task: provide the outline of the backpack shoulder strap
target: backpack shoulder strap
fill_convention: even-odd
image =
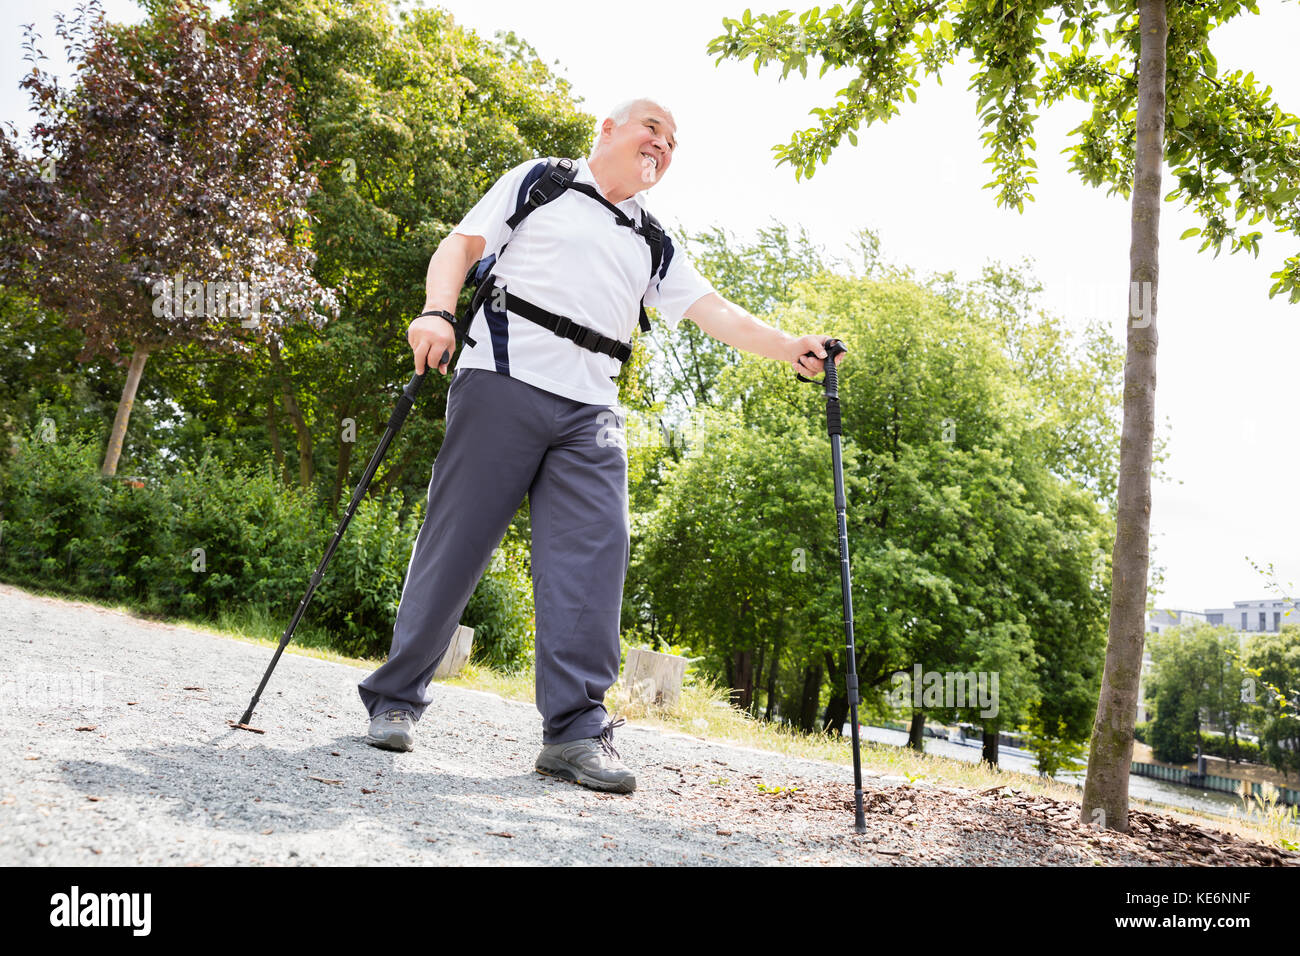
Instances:
[[[664,256],[665,233],[660,223],[653,215],[643,208],[641,226],[638,230],[649,246],[652,260],[650,278],[653,283],[656,276],[662,277],[661,264],[665,265]],[[649,333],[651,326],[642,301],[639,318],[642,333]]]
[[[556,161],[548,161],[539,177],[526,190],[517,205],[515,212],[507,221],[508,227],[513,231],[532,211],[556,199],[572,184],[577,172],[577,165],[571,158],[562,158]]]
[[[526,173],[518,188],[515,211],[507,222],[512,230],[532,208],[527,205],[528,194],[553,164],[548,160],[536,162]],[[508,239],[497,252],[486,255],[475,263],[467,273],[466,282],[481,283],[508,244]]]
[[[651,278],[660,273],[660,269],[663,259],[665,232],[658,220],[648,210],[642,209],[642,216],[641,233],[650,248],[652,261],[651,270]]]
[[[507,219],[507,225],[512,233],[533,210],[557,198],[572,182],[577,170],[576,162],[567,158],[562,158],[557,161],[548,160],[539,162],[529,169],[520,184],[514,213]],[[486,281],[491,274],[494,266],[509,245],[508,239],[498,252],[484,257],[471,267],[465,281],[475,282],[476,290],[470,305],[470,315],[474,315],[482,303],[490,283]]]

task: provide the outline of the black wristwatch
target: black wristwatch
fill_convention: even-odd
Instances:
[[[421,313],[417,318],[432,315],[436,315],[442,317],[451,323],[453,327],[457,327],[457,317],[452,313],[441,309],[436,310],[432,310]]]

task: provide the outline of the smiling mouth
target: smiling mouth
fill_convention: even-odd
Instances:
[[[644,152],[643,151],[640,155],[645,158],[650,160],[654,167],[657,172],[659,163],[657,159],[651,154]]]

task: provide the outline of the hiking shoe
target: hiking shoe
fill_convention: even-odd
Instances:
[[[399,709],[391,709],[371,719],[366,740],[371,745],[385,749],[400,751],[409,751],[413,749],[413,716],[410,711]]]
[[[622,763],[612,743],[614,728],[624,725],[625,719],[621,717],[615,721],[606,723],[599,736],[552,744],[544,745],[535,763],[537,772],[580,784],[594,790],[630,793],[635,789],[636,783],[634,773]]]

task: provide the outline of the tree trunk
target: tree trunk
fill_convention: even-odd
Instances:
[[[341,440],[342,436],[340,431],[340,448],[331,502],[331,511],[337,518],[339,509],[339,504],[345,481],[348,477],[352,450],[355,443]]]
[[[915,709],[911,718],[907,747],[920,752],[924,752],[924,711]]]
[[[774,644],[772,658],[768,667],[767,684],[767,698],[764,719],[770,722],[773,718],[773,708],[776,692],[776,683],[779,671],[780,653],[780,639]]]
[[[836,736],[843,736],[843,727],[848,720],[849,710],[847,696],[847,691],[837,691],[829,700],[824,713],[822,733],[832,732]]]
[[[822,681],[822,665],[813,665],[805,669],[805,677],[798,716],[799,726],[804,732],[811,733],[815,728]]]
[[[136,345],[132,355],[125,384],[120,398],[100,474],[107,476],[115,475],[124,444],[124,439],[141,377],[149,352],[146,346]]]
[[[766,660],[766,644],[762,644],[759,649],[758,661],[754,669],[751,681],[751,687],[758,688],[762,686],[762,679],[764,672],[764,667]],[[752,693],[750,704],[748,708],[752,716],[757,716],[757,693]]]
[[[281,444],[275,412],[275,401],[273,395],[267,395],[267,416],[268,430],[274,456],[277,466],[277,477],[280,481],[284,480],[285,457]]]
[[[1128,795],[1138,688],[1144,643],[1144,621],[1149,564],[1150,475],[1155,417],[1158,267],[1158,241],[1165,107],[1165,50],[1168,31],[1165,0],[1139,0],[1139,23],[1141,34],[1133,196],[1131,205],[1130,286],[1116,533],[1107,653],[1090,749],[1080,820],[1123,832],[1128,831]]]
[[[310,487],[312,475],[313,446],[311,436],[293,393],[292,387],[279,351],[278,345],[273,340],[269,347],[271,359],[281,386],[285,412],[293,424],[298,435],[300,486],[305,490]]]
[[[377,472],[371,483],[366,495],[382,497],[390,493],[397,488],[401,477],[411,460],[420,456],[422,450],[414,450],[398,455],[394,447],[390,445],[390,450],[393,454],[392,466],[387,471]],[[397,436],[393,442],[396,444]]]
[[[848,701],[843,668],[838,666],[833,655],[827,650],[825,657],[827,672],[836,675],[835,684],[837,690],[830,698],[824,713],[822,728],[823,733],[833,731],[836,736],[842,736],[844,726],[848,717]]]
[[[753,691],[752,664],[753,653],[751,649],[735,651],[734,679],[732,697],[733,703],[739,708],[746,711],[749,707]]]
[[[981,760],[996,768],[998,764],[999,754],[999,725],[995,723],[983,726],[982,753]]]

